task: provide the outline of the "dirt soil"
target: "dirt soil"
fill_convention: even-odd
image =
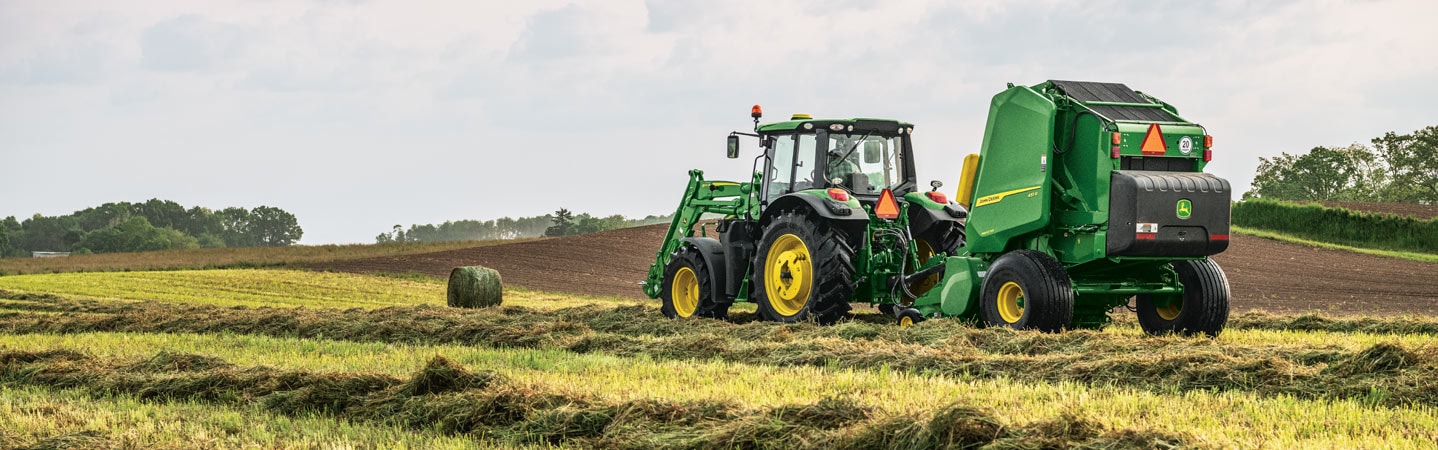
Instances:
[[[1438,315],[1438,264],[1309,247],[1235,234],[1228,251],[1214,258],[1225,271],[1230,282],[1233,312],[1261,310],[1277,313],[1317,312],[1327,315],[1380,315],[1413,314]],[[499,271],[506,285],[544,291],[635,298],[645,298],[638,283],[644,279],[665,232],[666,224],[601,232],[593,234],[403,256],[381,257],[305,265],[311,269],[366,273],[419,273],[444,278],[457,266],[480,265]]]

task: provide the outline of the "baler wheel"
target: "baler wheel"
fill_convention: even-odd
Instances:
[[[844,233],[821,218],[801,209],[782,212],[769,222],[758,248],[751,282],[760,317],[767,320],[793,323],[811,318],[826,325],[838,321],[850,308],[848,301],[856,289],[856,284],[853,280],[852,250]]]
[[[685,247],[674,254],[666,267],[660,297],[662,302],[661,311],[668,318],[708,317],[723,318],[727,316],[727,308],[721,308],[716,304],[715,293],[712,286],[709,269],[697,251],[691,247]]]
[[[1002,326],[1021,330],[1032,329],[1048,332],[1057,332],[1070,327],[1072,321],[1074,294],[1069,278],[1060,264],[1047,254],[1030,250],[1019,250],[1000,256],[990,268],[983,281],[981,300],[981,313],[985,323],[991,326]]]
[[[1153,335],[1162,335],[1176,333],[1189,336],[1201,333],[1213,338],[1221,332],[1226,322],[1229,310],[1229,287],[1225,275],[1220,267],[1210,259],[1175,261],[1173,266],[1184,289],[1183,294],[1158,297],[1151,295],[1139,295],[1136,301],[1136,307],[1139,323],[1146,333]]]
[[[925,320],[924,316],[919,310],[912,308],[906,308],[898,313],[897,323],[901,328],[905,327],[909,327]]]

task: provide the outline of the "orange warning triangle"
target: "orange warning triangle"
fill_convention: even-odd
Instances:
[[[898,217],[899,213],[899,208],[893,193],[888,189],[884,189],[873,211],[877,217],[885,219],[893,219]]]
[[[1162,155],[1166,153],[1166,146],[1164,138],[1158,124],[1155,123],[1150,125],[1146,135],[1142,143],[1141,148],[1142,153],[1146,155]]]

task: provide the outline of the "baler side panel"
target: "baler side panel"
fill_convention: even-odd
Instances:
[[[1027,87],[1017,86],[996,95],[992,101],[974,189],[974,202],[966,225],[967,245],[969,253],[996,253],[1005,251],[1012,239],[1039,229],[1047,224],[1050,211],[1051,191],[1048,174],[1054,164],[1051,145],[1053,141],[1055,106],[1048,98]]]

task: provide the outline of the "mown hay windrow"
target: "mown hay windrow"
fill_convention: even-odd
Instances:
[[[447,296],[447,304],[452,307],[465,308],[480,308],[500,305],[502,301],[502,283],[500,274],[496,271],[488,268],[477,266],[468,266],[453,269],[448,279]]]
[[[874,335],[863,324],[838,327],[760,322],[734,323],[713,320],[665,321],[654,307],[593,305],[548,311],[512,306],[479,311],[432,307],[395,307],[373,310],[233,308],[148,302],[131,304],[102,313],[0,316],[0,333],[158,332],[255,334],[278,337],[402,343],[479,345],[494,348],[566,349],[577,352],[673,359],[720,359],[731,362],[779,366],[796,365],[859,369],[887,368],[903,372],[1036,382],[1077,382],[1100,386],[1116,386],[1166,393],[1201,390],[1231,390],[1305,398],[1358,399],[1371,402],[1370,391],[1382,390],[1381,406],[1438,405],[1438,389],[1432,388],[1431,373],[1438,370],[1438,347],[1405,348],[1390,344],[1361,351],[1329,346],[1276,346],[1173,337],[1141,337],[1086,331],[1052,334],[974,328],[955,321],[930,321],[913,328],[879,327]],[[55,300],[79,309],[98,310],[97,302]],[[856,333],[873,336],[854,340],[843,336]]]
[[[201,371],[174,365],[156,365],[152,373],[134,373],[127,371],[148,361],[114,362],[86,356],[0,351],[0,382],[49,387],[60,385],[106,394],[133,395],[158,401],[184,400],[230,405],[254,405],[279,414],[323,414],[346,420],[358,420],[447,433],[472,433],[500,443],[535,443],[612,448],[975,448],[1006,438],[1021,442],[1076,442],[1095,433],[1075,433],[1071,427],[1046,426],[1012,429],[987,411],[958,402],[930,413],[916,412],[900,416],[874,416],[870,408],[842,399],[824,399],[816,403],[752,409],[714,402],[670,402],[651,399],[618,403],[599,402],[581,395],[539,391],[490,372],[472,372],[438,355],[407,380],[372,374],[284,371],[261,366],[241,368],[222,361]],[[72,441],[84,446],[105,445],[103,438],[83,434],[59,436],[40,443],[57,449]],[[200,355],[158,354],[148,360],[206,360]],[[1114,430],[1110,433],[1141,435],[1142,430]],[[1102,424],[1084,422],[1085,429],[1102,429]],[[1065,416],[1052,420],[1072,421]]]

